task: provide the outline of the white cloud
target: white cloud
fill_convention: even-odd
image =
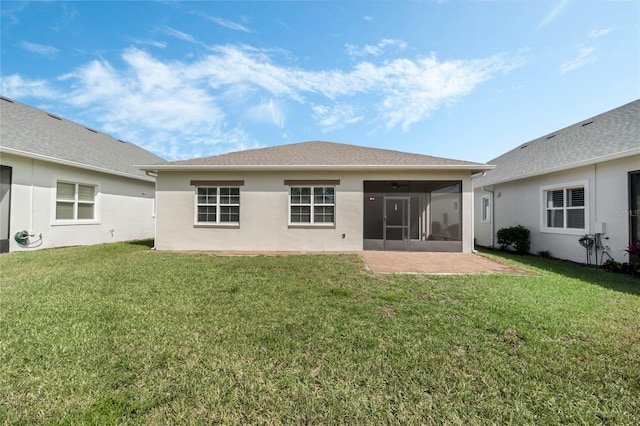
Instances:
[[[27,79],[18,74],[14,74],[3,77],[0,81],[0,85],[2,94],[10,98],[18,99],[20,98],[31,97],[43,99],[52,99],[58,97],[59,95],[58,91],[50,86],[49,82],[42,80],[33,80]]]
[[[339,103],[334,105],[316,105],[312,107],[313,117],[325,132],[342,128],[349,124],[355,123],[365,118],[361,115],[356,115],[355,109],[351,106],[343,103]]]
[[[537,29],[540,30],[548,25],[556,19],[566,7],[570,0],[562,0],[554,6],[552,10],[548,13],[538,26]]]
[[[353,57],[372,56],[379,56],[384,53],[385,48],[388,46],[394,46],[398,48],[398,50],[403,50],[407,48],[407,43],[403,41],[399,40],[389,39],[383,39],[376,45],[366,45],[362,47],[356,46],[358,45],[346,44],[345,46],[348,54]]]
[[[284,128],[285,120],[284,114],[278,103],[271,99],[268,101],[263,101],[259,104],[249,109],[246,116],[254,121],[272,124],[280,128]]]
[[[594,30],[590,31],[587,35],[587,37],[593,38],[597,38],[607,34],[614,30],[616,28],[610,28]]]
[[[249,33],[251,31],[242,25],[229,20],[211,16],[206,16],[207,19],[223,27],[234,30],[241,31]]]
[[[163,32],[168,35],[178,39],[192,43],[197,43],[195,38],[192,36],[188,34],[167,26],[163,26]]]
[[[139,45],[147,45],[162,49],[166,48],[167,44],[165,43],[153,40],[147,40],[133,39],[132,42]]]
[[[36,54],[51,58],[56,57],[60,50],[52,46],[45,45],[27,42],[28,41],[21,41],[20,45],[23,49]]]
[[[484,82],[519,65],[515,59],[500,55],[474,60],[440,61],[434,56],[378,62],[361,62],[347,70],[308,70],[276,63],[274,59],[282,59],[281,52],[245,46],[210,46],[209,54],[182,61],[171,61],[159,59],[140,49],[128,48],[120,55],[125,67],[117,67],[106,61],[91,61],[52,81],[30,80],[17,75],[9,76],[2,81],[3,92],[12,97],[38,97],[50,99],[82,110],[82,121],[90,120],[87,124],[139,144],[171,159],[192,157],[256,144],[256,139],[238,124],[249,118],[254,122],[267,123],[282,129],[287,121],[284,104],[292,101],[323,131],[338,129],[363,120],[381,123],[388,128],[400,127],[406,132],[412,124],[426,119],[436,109],[471,92]],[[382,40],[383,46],[398,45],[396,40]],[[359,96],[367,98],[366,104],[360,101]]]
[[[595,56],[596,48],[594,47],[583,47],[579,49],[577,57],[569,61],[563,63],[560,67],[560,73],[564,74],[570,71],[573,71],[583,67],[591,63],[595,62],[596,58]]]

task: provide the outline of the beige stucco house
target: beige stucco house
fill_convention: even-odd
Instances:
[[[640,241],[640,99],[630,103],[521,145],[489,162],[496,168],[473,179],[475,210],[474,232],[477,244],[490,247],[497,245],[495,234],[499,229],[522,224],[531,232],[531,252],[548,251],[555,257],[585,263],[589,261],[593,263],[608,259],[607,254],[619,262],[629,261],[626,249],[630,242]],[[600,247],[592,248],[591,258],[587,258],[586,248],[578,243],[587,234]]]
[[[0,97],[0,252],[27,250],[150,238],[154,237],[154,202],[155,180],[141,171],[133,164],[159,162],[163,159],[133,144],[119,140],[98,131],[4,97]]]
[[[236,152],[211,157],[141,166],[142,170],[157,175],[157,215],[156,248],[161,250],[307,251],[401,250],[471,252],[473,231],[471,175],[491,169],[484,164],[336,143],[314,141]]]

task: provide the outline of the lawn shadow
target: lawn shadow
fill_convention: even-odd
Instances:
[[[561,259],[547,258],[530,254],[524,255],[520,255],[510,252],[485,248],[480,248],[481,253],[511,260],[520,263],[525,267],[531,267],[572,278],[579,279],[605,288],[630,294],[640,296],[640,279],[632,277],[631,275],[614,273],[599,268]]]
[[[154,247],[154,239],[146,239],[144,240],[138,240],[128,241],[127,244],[139,246],[142,246],[150,249]]]

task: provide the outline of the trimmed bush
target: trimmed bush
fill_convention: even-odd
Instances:
[[[497,241],[501,249],[504,250],[511,247],[516,252],[522,254],[528,253],[530,248],[530,231],[521,225],[507,228],[503,228],[497,231]]]

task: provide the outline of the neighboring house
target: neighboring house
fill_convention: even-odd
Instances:
[[[0,252],[77,245],[83,245],[137,239],[152,238],[154,234],[154,201],[155,179],[136,168],[133,164],[160,162],[164,160],[131,143],[120,141],[100,132],[4,97],[0,97]]]
[[[157,175],[157,214],[156,247],[161,250],[322,251],[350,251],[367,249],[472,252],[472,200],[471,175],[492,168],[484,164],[342,144],[315,141],[236,152],[211,157],[140,167]]]
[[[475,239],[479,246],[497,246],[495,234],[501,228],[522,225],[531,231],[531,252],[548,251],[555,257],[585,263],[587,259],[586,249],[579,244],[579,239],[588,233],[593,240],[598,233],[603,246],[609,246],[608,253],[618,262],[629,261],[625,250],[630,242],[640,240],[639,208],[640,202],[640,99],[630,103],[521,145],[489,162],[497,167],[482,176],[473,179],[475,198]],[[598,252],[598,264],[603,255],[601,248]],[[595,252],[590,260],[595,263]]]

